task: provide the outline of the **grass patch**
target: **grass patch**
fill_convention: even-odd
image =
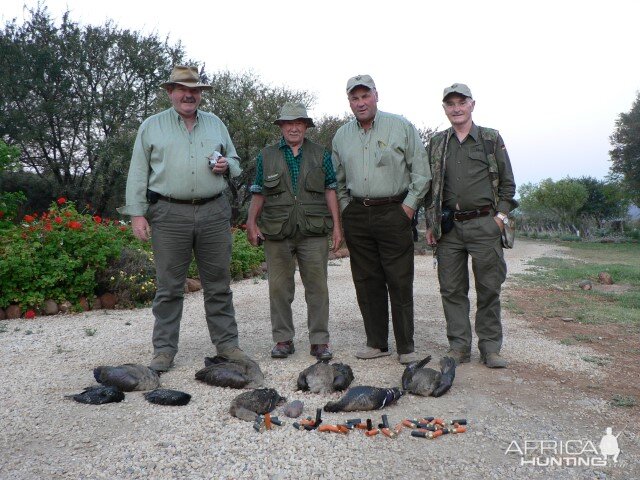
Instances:
[[[603,357],[593,356],[584,356],[580,358],[585,362],[594,363],[599,366],[604,366],[608,365],[609,360]]]
[[[530,262],[530,268],[527,274],[514,275],[517,285],[524,295],[517,295],[514,301],[506,302],[505,307],[519,313],[523,311],[545,317],[573,317],[577,322],[597,324],[617,323],[640,326],[640,244],[605,244],[581,242],[581,243],[568,242],[562,244],[570,249],[569,258],[551,257],[540,258]],[[594,286],[598,286],[598,274],[603,271],[611,274],[615,284],[623,284],[629,287],[625,292],[613,292],[593,290],[582,290],[578,287],[579,281],[590,279]],[[536,298],[537,302],[530,302],[530,298]]]
[[[6,333],[8,330],[8,324],[4,323],[0,323],[0,333]]]
[[[611,402],[613,406],[620,407],[632,407],[637,405],[637,401],[634,396],[628,395],[621,395],[617,394],[613,396],[613,397]]]
[[[95,335],[97,333],[97,329],[96,328],[86,327],[84,329],[85,334],[90,337]]]

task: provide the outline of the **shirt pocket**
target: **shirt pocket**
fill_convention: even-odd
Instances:
[[[209,160],[214,158],[214,152],[218,151],[217,152],[224,156],[223,147],[221,143],[217,142],[212,139],[203,139],[200,144],[201,149],[199,157],[199,161],[204,161],[207,166],[209,166]]]
[[[489,164],[486,156],[483,151],[471,151],[468,155],[469,160],[467,172],[470,177],[474,178],[478,176],[487,176],[489,168]]]
[[[394,159],[397,155],[396,150],[399,148],[392,142],[388,144],[381,140],[378,140],[376,145],[375,156],[375,161],[376,167],[391,167],[394,163]]]

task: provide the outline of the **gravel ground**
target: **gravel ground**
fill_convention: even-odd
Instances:
[[[460,477],[473,479],[534,478],[640,478],[638,429],[606,402],[578,393],[566,379],[583,374],[596,383],[607,381],[600,368],[579,358],[590,353],[585,346],[565,346],[539,335],[508,311],[504,313],[505,339],[503,354],[511,363],[507,370],[490,370],[478,364],[478,351],[472,351],[472,363],[459,367],[452,390],[441,398],[425,398],[407,395],[383,412],[324,414],[325,422],[334,423],[356,416],[378,420],[384,412],[394,424],[407,417],[432,416],[469,419],[468,433],[429,440],[412,438],[406,430],[395,440],[379,435],[368,439],[359,430],[346,435],[296,431],[289,423],[259,435],[250,424],[231,417],[227,409],[238,390],[211,387],[194,380],[194,373],[203,366],[203,357],[214,354],[203,318],[202,294],[196,293],[187,296],[175,369],[162,376],[163,387],[186,391],[194,397],[186,407],[163,407],[147,403],[140,392],[128,393],[123,403],[95,406],[79,404],[63,398],[93,384],[92,368],[102,364],[147,363],[151,356],[152,316],[150,310],[86,312],[82,314],[0,322],[0,382],[0,479],[123,478],[255,478],[259,479]],[[266,280],[252,279],[232,284],[242,348],[260,363],[268,384],[290,400],[302,399],[307,416],[339,394],[320,396],[295,392],[297,374],[314,361],[308,354],[305,305],[298,277],[299,292],[294,303],[297,353],[285,361],[270,359],[271,341]],[[353,355],[365,340],[347,258],[330,261],[331,329],[334,359],[352,365],[356,385],[398,386],[403,369],[394,356],[362,362]],[[446,350],[445,326],[431,256],[416,256],[416,345],[419,352],[439,358]],[[563,253],[553,246],[521,241],[507,255],[510,274],[525,272],[528,259]],[[548,451],[536,461],[589,462],[578,466],[530,466],[538,452],[523,459],[516,451],[541,440],[569,443],[570,453]],[[622,452],[615,465],[610,458],[604,466],[595,465],[589,442],[599,449],[600,439],[610,425],[615,435],[625,428],[618,440]]]

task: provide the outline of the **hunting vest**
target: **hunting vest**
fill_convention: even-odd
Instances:
[[[257,224],[265,238],[271,240],[280,240],[293,236],[298,228],[305,236],[325,236],[333,229],[333,222],[325,198],[325,173],[323,169],[323,161],[324,147],[305,139],[302,146],[303,156],[297,181],[298,189],[297,196],[293,191],[290,173],[282,151],[277,144],[265,147],[262,151],[263,165],[263,187],[264,203],[262,212]]]
[[[445,163],[449,141],[454,132],[453,128],[451,127],[446,130],[435,134],[430,140],[427,149],[432,176],[431,193],[431,202],[426,207],[426,218],[428,226],[432,231],[437,241],[441,236],[442,196],[444,186],[445,168]],[[493,208],[497,209],[498,201],[499,172],[495,152],[498,136],[498,130],[478,126],[480,139],[487,159],[493,197]]]

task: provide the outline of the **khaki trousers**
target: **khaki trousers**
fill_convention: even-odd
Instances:
[[[293,340],[295,333],[291,305],[294,299],[295,289],[294,276],[297,262],[305,292],[309,338],[311,344],[329,344],[328,324],[329,320],[329,302],[327,282],[328,238],[324,236],[304,236],[298,230],[293,237],[280,240],[266,240],[264,245],[267,265],[273,341],[278,342]]]
[[[500,237],[500,230],[492,216],[488,215],[471,220],[454,222],[454,228],[440,239],[437,249],[438,271],[442,301],[447,327],[447,335],[451,349],[462,351],[470,351],[472,343],[470,315],[468,257],[471,256],[477,297],[477,306],[475,320],[475,330],[478,337],[478,347],[481,353],[492,353],[500,351],[502,344],[502,332],[500,298],[501,286],[506,277],[506,264],[504,260]]]
[[[153,334],[154,353],[165,352],[174,354],[178,351],[179,331],[183,308],[184,286],[189,266],[194,255],[203,289],[206,320],[210,338],[219,351],[238,346],[238,334],[230,284],[230,260],[232,244],[230,229],[230,207],[225,195],[204,205],[190,205],[170,203],[161,200],[149,207],[148,217],[152,230],[152,242],[158,287],[152,308],[155,319]]]
[[[389,328],[389,300],[391,305],[391,316],[398,354],[414,352],[413,284],[414,272],[414,246],[411,223],[412,219],[407,216],[399,203],[368,207],[353,201],[342,212],[343,229],[350,255],[351,270],[367,339],[367,346],[374,348],[387,348]]]

